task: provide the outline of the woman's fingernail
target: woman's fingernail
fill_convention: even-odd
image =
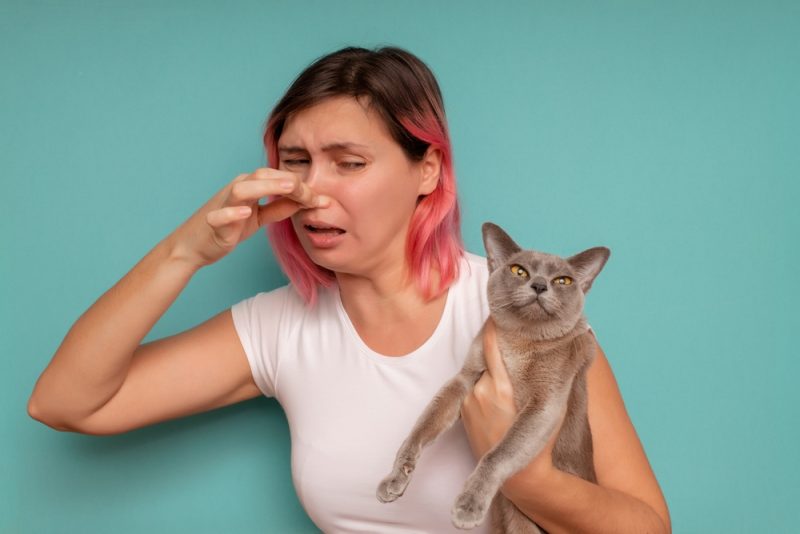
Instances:
[[[291,180],[281,180],[279,184],[281,188],[288,191],[293,189],[295,185],[293,181]]]
[[[331,202],[330,198],[325,196],[319,195],[317,197],[315,205],[318,207],[327,207],[329,206]]]

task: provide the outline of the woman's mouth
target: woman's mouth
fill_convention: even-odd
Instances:
[[[317,234],[325,234],[338,235],[346,232],[341,229],[336,227],[324,226],[315,226],[308,224],[303,226],[310,232]]]
[[[318,248],[333,248],[344,239],[345,230],[336,227],[326,226],[317,226],[304,223],[303,227],[308,240],[313,247]]]

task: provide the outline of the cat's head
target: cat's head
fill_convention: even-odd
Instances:
[[[585,295],[609,257],[610,249],[603,247],[595,247],[568,258],[531,250],[523,250],[497,225],[487,222],[482,227],[490,274],[488,286],[488,299],[493,320],[502,328],[523,330],[535,339],[550,339],[559,337],[571,331],[582,316]]]

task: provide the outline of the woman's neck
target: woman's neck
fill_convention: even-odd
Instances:
[[[336,277],[342,302],[352,321],[366,325],[391,322],[404,321],[414,317],[426,302],[405,265],[394,264],[391,268],[378,269],[379,273],[371,276],[337,273]]]
[[[350,320],[364,343],[377,353],[387,356],[400,356],[411,353],[424,343],[434,332],[441,319],[447,296],[446,292],[433,299],[426,300],[405,267],[401,268],[379,270],[380,275],[371,277],[337,273],[337,278],[341,301]]]

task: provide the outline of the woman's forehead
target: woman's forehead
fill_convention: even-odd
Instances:
[[[367,108],[351,97],[332,97],[313,106],[293,113],[286,120],[279,142],[279,148],[307,148],[307,146],[327,150],[370,147],[391,140],[381,118],[373,111]]]

